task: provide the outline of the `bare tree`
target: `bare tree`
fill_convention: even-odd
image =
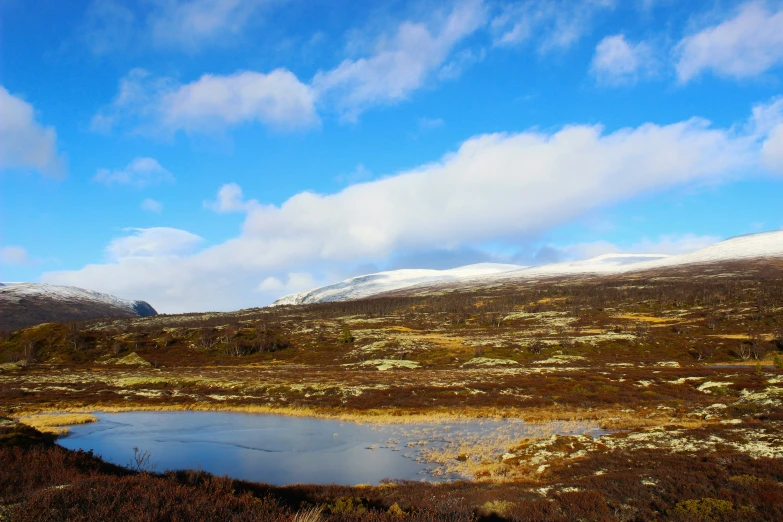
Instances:
[[[751,347],[750,343],[743,343],[745,342],[739,344],[735,353],[742,360],[749,360],[752,355]]]
[[[715,350],[713,346],[704,344],[699,344],[691,350],[691,353],[696,360],[700,361],[708,359],[714,356]]]
[[[218,342],[217,336],[216,336],[214,331],[210,328],[203,328],[199,329],[195,344],[199,348],[205,350],[209,350],[213,348]]]
[[[748,335],[749,339],[749,344],[750,356],[755,360],[759,360],[763,358],[767,351],[767,347],[763,337],[759,332],[755,330],[751,330]]]

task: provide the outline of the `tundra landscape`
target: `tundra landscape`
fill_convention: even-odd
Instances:
[[[783,0],[341,0],[0,0],[0,522],[526,522],[783,521]]]
[[[172,519],[216,516],[239,520],[301,520],[309,508],[326,520],[491,520],[629,520],[663,518],[675,520],[778,519],[783,511],[783,259],[772,258],[675,267],[618,275],[588,275],[480,284],[419,286],[359,300],[209,313],[38,325],[2,335],[0,387],[4,420],[3,471],[4,509],[23,521],[72,512],[118,520],[129,510],[164,514]],[[389,480],[375,486],[268,486],[212,476],[203,471],[155,473],[145,469],[130,471],[101,463],[96,455],[55,447],[25,425],[47,433],[68,431],[59,424],[86,422],[95,411],[225,411],[319,417],[373,424],[411,425],[418,458],[434,464],[433,476],[454,474],[460,478],[446,483]],[[521,419],[538,429],[523,440],[494,431],[428,448],[427,434],[415,433],[415,423],[455,423],[480,419]],[[604,435],[557,435],[551,426],[557,422],[601,428]],[[185,507],[175,500],[184,496],[200,499]],[[111,515],[103,503],[116,493]]]

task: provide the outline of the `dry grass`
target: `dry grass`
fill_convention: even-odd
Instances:
[[[624,314],[620,315],[615,315],[611,318],[633,320],[642,322],[655,323],[663,323],[667,322],[678,321],[678,318],[669,318],[649,316],[629,314]]]
[[[283,415],[297,417],[307,417],[363,423],[382,424],[413,424],[442,423],[483,419],[517,419],[536,424],[557,421],[571,421],[596,420],[595,412],[574,412],[553,410],[549,411],[539,410],[530,411],[513,409],[489,408],[472,408],[441,410],[432,410],[425,412],[418,412],[399,409],[391,410],[335,411],[316,408],[256,405],[242,405],[214,403],[162,404],[127,403],[122,405],[97,403],[87,407],[76,407],[66,404],[59,406],[24,410],[19,421],[28,424],[24,419],[43,417],[67,417],[96,412],[114,413],[138,411],[156,411],[160,412],[183,411],[213,411],[258,414]]]
[[[59,413],[55,414],[41,414],[24,416],[17,419],[19,422],[37,429],[42,432],[58,435],[66,434],[69,430],[66,426],[83,424],[95,422],[99,419],[93,415],[85,413]]]
[[[707,337],[713,337],[725,339],[738,340],[749,340],[751,339],[750,335],[746,334],[724,334],[720,335],[710,335]],[[760,338],[766,342],[773,342],[776,338],[776,334],[761,334]]]
[[[323,510],[320,506],[316,508],[312,508],[301,511],[296,514],[293,519],[293,522],[320,522],[322,519],[321,515]]]
[[[686,427],[697,427],[703,425],[703,421],[690,417],[676,417],[660,412],[644,412],[635,410],[607,408],[568,408],[561,406],[531,408],[495,407],[432,408],[422,411],[398,408],[351,410],[312,407],[256,405],[206,402],[171,404],[152,404],[140,402],[127,402],[123,404],[97,402],[88,406],[76,406],[66,403],[40,408],[26,408],[17,412],[16,417],[23,423],[37,427],[45,424],[33,424],[34,419],[50,419],[48,426],[61,426],[91,422],[98,420],[91,414],[97,412],[113,413],[137,411],[171,412],[176,411],[208,411],[315,418],[374,424],[433,424],[455,422],[467,422],[479,420],[520,420],[530,424],[546,424],[556,422],[594,422],[603,429],[624,430],[648,427],[670,425]],[[68,422],[63,419],[78,419],[83,417],[88,420]]]

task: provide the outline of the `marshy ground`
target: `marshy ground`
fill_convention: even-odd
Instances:
[[[375,487],[293,486],[278,488],[216,478],[190,471],[160,475],[116,469],[85,455],[52,446],[8,419],[6,442],[0,451],[0,497],[10,518],[36,521],[45,510],[51,520],[98,516],[108,486],[121,490],[112,513],[122,513],[146,494],[163,520],[189,518],[171,499],[188,497],[202,519],[290,520],[309,507],[319,508],[323,520],[493,520],[648,520],[772,520],[783,516],[783,264],[772,262],[672,269],[655,274],[478,285],[468,290],[434,287],[354,302],[66,324],[47,324],[3,334],[0,340],[0,407],[7,418],[50,429],[54,422],[36,414],[139,410],[222,410],[316,416],[382,423],[409,423],[460,418],[511,418],[540,423],[555,421],[589,422],[614,432],[604,437],[540,435],[523,440],[468,439],[421,453],[432,462],[467,479],[453,484],[390,483]]]

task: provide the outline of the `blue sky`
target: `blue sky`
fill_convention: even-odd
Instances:
[[[622,251],[682,253],[734,235],[783,228],[783,90],[783,3],[778,1],[572,0],[537,1],[371,2],[281,0],[97,0],[72,2],[0,0],[2,31],[0,87],[0,280],[68,284],[148,301],[160,311],[226,310],[267,304],[276,297],[357,274],[391,268],[444,268],[484,261],[536,264]]]

